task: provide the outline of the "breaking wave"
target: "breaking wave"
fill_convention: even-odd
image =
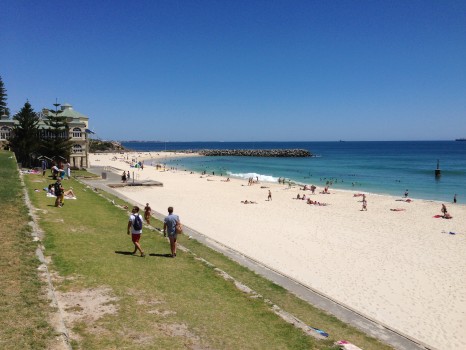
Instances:
[[[254,173],[238,173],[226,172],[229,176],[237,178],[248,179],[252,177],[254,180],[259,179],[259,181],[270,182],[278,182],[278,177],[276,177]]]

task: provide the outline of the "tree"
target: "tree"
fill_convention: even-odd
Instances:
[[[6,104],[7,97],[6,88],[5,90],[4,84],[0,75],[0,115],[3,115],[4,112],[7,116],[10,116],[10,112],[8,107],[7,109],[7,102]]]
[[[44,121],[44,122],[48,128],[43,130],[41,150],[42,155],[44,155],[50,158],[58,158],[57,161],[62,160],[69,160],[71,152],[72,143],[70,140],[69,131],[69,127],[65,117],[61,116],[62,110],[58,110],[59,104],[55,102],[55,110],[48,110],[48,117]]]
[[[12,117],[18,122],[13,128],[13,136],[10,142],[10,144],[16,155],[17,160],[21,162],[24,166],[28,167],[32,166],[33,157],[38,149],[40,144],[39,133],[39,117],[34,111],[30,103],[27,101],[19,112]]]

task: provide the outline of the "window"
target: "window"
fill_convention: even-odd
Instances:
[[[11,129],[9,127],[3,126],[5,127],[1,127],[0,132],[0,139],[5,140],[6,140],[10,139],[11,133]]]
[[[72,137],[77,138],[81,138],[82,136],[82,132],[80,128],[73,128],[72,133]]]
[[[82,153],[82,146],[77,144],[73,145],[73,153]]]

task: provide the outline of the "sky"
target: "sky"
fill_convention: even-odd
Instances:
[[[28,100],[36,112],[53,106],[55,102],[72,104],[75,110],[90,118],[90,127],[100,139],[110,140],[207,141],[306,141],[449,140],[466,136],[466,0],[382,0],[321,0],[131,0],[60,0],[2,0],[0,20],[0,74],[8,94],[7,102],[12,114],[18,112]]]

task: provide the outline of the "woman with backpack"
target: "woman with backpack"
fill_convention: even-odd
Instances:
[[[145,258],[145,254],[141,247],[140,243],[140,239],[142,232],[143,223],[141,215],[139,215],[139,210],[140,210],[138,206],[133,206],[132,213],[129,218],[127,229],[127,234],[129,235],[131,231],[132,240],[134,247],[133,255],[137,253],[138,249],[140,252],[140,256]]]

